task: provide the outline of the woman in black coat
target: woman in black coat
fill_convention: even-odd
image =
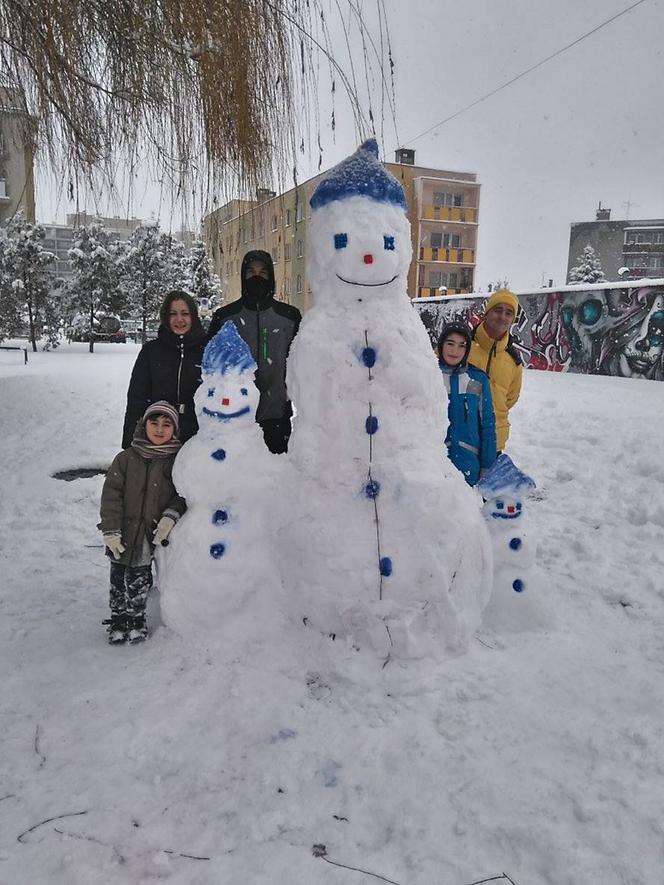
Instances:
[[[180,425],[179,439],[184,443],[197,432],[198,427],[193,400],[194,394],[201,381],[201,364],[206,336],[199,319],[197,305],[189,294],[180,290],[173,290],[167,295],[160,310],[160,325],[157,338],[144,344],[138,355],[132,373],[127,395],[127,407],[125,415],[122,444],[123,450],[131,444],[136,424],[142,417],[149,403],[165,399],[178,410]]]

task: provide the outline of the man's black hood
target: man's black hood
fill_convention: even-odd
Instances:
[[[255,310],[267,306],[274,296],[276,289],[276,282],[273,261],[270,253],[262,250],[253,250],[246,253],[243,258],[241,268],[241,286],[242,300],[248,308]],[[256,299],[246,289],[245,270],[252,261],[259,261],[267,266],[269,274],[269,285],[265,301],[265,303],[256,303]]]

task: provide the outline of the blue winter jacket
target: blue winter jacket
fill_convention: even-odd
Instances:
[[[450,460],[462,473],[468,484],[473,486],[478,482],[481,469],[488,469],[496,459],[496,444],[495,419],[488,376],[483,371],[467,365],[450,367],[441,361],[439,364],[449,396],[448,411],[449,426],[445,440]]]

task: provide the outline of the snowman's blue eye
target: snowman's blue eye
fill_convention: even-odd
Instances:
[[[393,236],[384,235],[384,250],[395,250],[395,241]]]
[[[215,390],[214,388],[209,388],[208,391],[207,396],[210,398],[214,396]]]
[[[335,249],[339,250],[345,248],[348,242],[348,237],[346,233],[340,233],[334,235]]]
[[[247,396],[248,394],[248,392],[246,388],[241,388],[240,393],[242,394],[240,395]]]
[[[504,509],[504,502],[500,500],[497,500],[496,503],[496,509],[500,510]]]

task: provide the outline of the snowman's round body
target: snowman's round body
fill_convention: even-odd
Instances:
[[[264,604],[258,602],[256,595],[274,585],[265,503],[272,487],[272,459],[263,442],[261,429],[254,421],[259,395],[253,380],[254,365],[248,350],[217,372],[208,352],[218,337],[226,355],[243,345],[232,323],[227,323],[209,345],[204,362],[203,380],[194,397],[200,431],[181,448],[174,465],[173,478],[177,490],[187,500],[187,510],[171,534],[169,546],[159,553],[159,582],[164,623],[184,635],[222,644],[226,635],[239,632],[241,620],[247,622],[249,636],[258,634],[256,627],[262,618],[269,619]]]
[[[490,552],[477,498],[445,457],[446,397],[443,382],[423,324],[406,295],[406,280],[411,252],[410,227],[401,205],[358,194],[315,205],[309,229],[309,275],[313,301],[291,350],[286,383],[297,410],[291,442],[291,457],[297,482],[291,484],[292,520],[285,526],[286,537],[281,546],[298,566],[292,573],[290,595],[293,610],[322,631],[349,636],[382,652],[414,656],[462,649],[472,634],[490,588]]]

